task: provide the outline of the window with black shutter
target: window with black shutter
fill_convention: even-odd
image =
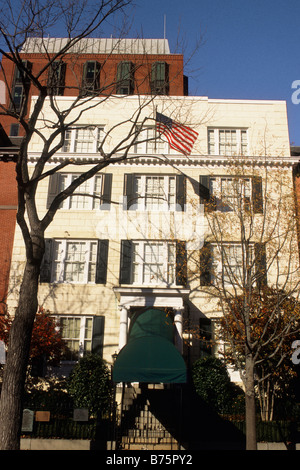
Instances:
[[[125,174],[124,181],[124,210],[170,210],[185,211],[186,195],[186,178],[183,174],[178,175],[144,174]]]

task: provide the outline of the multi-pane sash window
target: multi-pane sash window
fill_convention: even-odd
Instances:
[[[150,85],[152,94],[160,94],[167,95],[169,92],[169,65],[165,62],[156,62],[152,64],[151,73],[151,81]]]
[[[250,178],[226,177],[211,177],[209,182],[210,184],[210,193],[214,198],[217,210],[225,211],[231,211],[243,208],[249,208],[252,196],[252,187]]]
[[[239,244],[230,243],[228,244],[223,244],[220,246],[212,245],[212,266],[214,282],[216,284],[223,282],[228,285],[243,285],[243,276],[245,276],[247,270],[251,269],[253,264],[254,246],[250,246],[247,250]]]
[[[99,145],[101,141],[103,131],[103,127],[86,126],[88,127],[79,127],[66,130],[64,140],[64,144],[62,148],[62,152],[87,153],[97,153]]]
[[[84,284],[92,282],[95,282],[97,255],[97,241],[81,240],[55,240],[53,250],[52,281],[55,282],[77,283]]]
[[[64,316],[60,318],[60,329],[62,337],[66,344],[67,350],[62,360],[77,361],[79,357],[87,353],[91,352],[92,339],[93,319],[88,317],[80,317]]]
[[[82,87],[82,94],[85,95],[93,95],[98,93],[100,89],[100,68],[101,68],[99,63],[95,61],[89,61],[84,64],[83,72]]]
[[[48,82],[47,87],[48,85],[48,93],[51,95],[63,95],[64,91],[65,81],[65,76],[66,64],[64,63],[60,60],[52,62],[52,63],[49,68]]]
[[[73,195],[63,201],[62,208],[67,209],[90,210],[100,208],[101,201],[99,195],[101,195],[102,191],[103,175],[96,175],[89,179],[80,185],[75,191]],[[67,188],[79,175],[78,174],[60,173],[60,185],[59,192],[60,192]]]
[[[159,242],[139,241],[133,243],[132,274],[133,284],[146,285],[173,285],[175,282],[175,270],[176,248],[176,244],[171,242]]]
[[[134,152],[144,154],[160,154],[169,153],[169,147],[168,143],[162,140],[157,132],[155,127],[145,127],[139,134],[136,143],[134,147]]]
[[[136,197],[136,201],[137,209],[143,210],[174,210],[176,201],[176,181],[175,176],[137,175],[134,179],[134,193]]]
[[[13,110],[20,111],[29,89],[30,85],[30,80],[27,75],[24,71],[16,67],[15,69],[14,80],[12,90],[12,100],[10,104]],[[23,67],[30,72],[32,64],[25,60],[22,63]]]
[[[117,73],[117,84],[116,88],[117,94],[121,94],[128,95],[132,94],[134,90],[133,68],[133,64],[130,62],[124,61],[118,64]]]
[[[208,129],[208,155],[223,155],[230,156],[243,155],[247,155],[248,151],[248,144],[247,129]]]

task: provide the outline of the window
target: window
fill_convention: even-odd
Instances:
[[[131,210],[168,211],[175,211],[173,210],[183,211],[185,207],[186,181],[184,175],[159,175],[125,174],[124,192],[126,208]]]
[[[61,61],[54,61],[50,66],[49,70],[48,79],[48,94],[53,96],[57,95],[58,96],[62,96],[64,93],[65,80],[65,76],[66,64]]]
[[[263,213],[263,191],[262,178],[258,176],[245,177],[233,176],[220,176],[200,175],[199,180],[199,185],[200,203],[204,204],[206,212],[210,212],[218,210],[223,212],[240,210],[252,210],[254,214],[259,214]]]
[[[64,200],[60,207],[61,209],[80,210],[95,210],[99,209],[104,210],[109,210],[111,201],[112,174],[97,174],[84,182],[76,189],[75,189],[73,194]],[[55,196],[70,186],[69,185],[80,176],[80,174],[72,173],[55,173],[49,180],[49,184],[47,204],[47,208],[49,208]]]
[[[70,153],[97,153],[101,140],[104,129],[101,127],[96,127],[88,126],[86,127],[79,127],[66,130],[64,138],[64,144],[62,148],[62,152]]]
[[[15,137],[19,135],[19,130],[20,126],[21,125],[13,123],[15,124],[11,124],[10,129],[10,134],[8,134],[12,137]]]
[[[64,361],[76,361],[81,357],[90,352],[96,352],[102,356],[103,345],[104,323],[104,317],[102,316],[85,317],[77,316],[64,315],[59,317],[59,322],[61,334],[63,339],[66,343],[67,347],[67,351],[62,359]]]
[[[236,210],[250,207],[250,202],[252,198],[252,189],[251,182],[250,178],[219,177],[210,177],[210,193],[214,199],[216,204],[216,209],[224,212]]]
[[[176,191],[176,185],[175,176],[152,176],[140,175],[135,177],[134,182],[134,192],[136,195],[137,208],[141,210],[161,210],[165,209],[170,210],[174,210],[176,201],[175,195]]]
[[[53,282],[86,283],[94,282],[95,278],[97,247],[97,241],[81,241],[57,240],[54,242],[53,259]]]
[[[116,90],[117,94],[131,95],[134,91],[133,64],[130,62],[122,62],[118,64],[117,73],[117,85]]]
[[[105,284],[106,282],[108,251],[108,240],[80,240],[58,239],[46,239],[46,249],[41,268],[40,282],[69,283],[76,284],[86,284],[90,283]]]
[[[267,285],[267,272],[266,249],[264,243],[253,243],[247,246],[236,243],[226,243],[220,244],[205,242],[200,254],[200,283],[202,286],[217,285],[224,281],[224,285],[238,286],[243,288],[244,284],[243,277],[247,274],[251,273],[251,284],[255,285],[259,288],[263,286]]]
[[[167,62],[156,62],[152,64],[151,73],[151,93],[155,95],[157,94],[162,95],[168,95],[169,91],[169,68]]]
[[[100,201],[99,196],[102,192],[102,175],[96,175],[89,179],[79,186],[75,191],[73,195],[63,201],[62,208],[65,209],[72,209],[87,210],[98,209],[100,206]],[[61,182],[61,186],[59,192],[67,188],[79,175],[77,174],[68,174],[60,173]]]
[[[134,152],[142,154],[165,154],[169,153],[169,144],[161,139],[158,132],[157,132],[155,127],[149,127],[151,126],[143,128],[138,136],[136,144],[134,146]]]
[[[12,94],[11,109],[18,112],[20,111],[30,87],[30,80],[29,78],[23,69],[22,70],[16,67],[15,70],[14,79],[12,89]],[[31,63],[25,60],[21,62],[25,70],[31,71]]]
[[[123,240],[121,244],[120,284],[128,284],[154,286],[163,286],[186,285],[186,251],[184,242],[176,241],[153,241],[145,240],[141,241]]]
[[[82,87],[82,95],[95,95],[99,93],[100,87],[100,64],[95,61],[89,61],[84,64],[83,72]]]
[[[241,155],[247,155],[248,151],[248,144],[247,129],[208,129],[208,155],[224,155],[228,156]]]

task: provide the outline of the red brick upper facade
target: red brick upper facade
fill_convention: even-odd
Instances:
[[[47,88],[49,93],[62,96],[76,96],[92,91],[94,95],[129,94],[149,95],[162,94],[172,96],[182,96],[187,94],[187,80],[183,72],[184,65],[183,54],[169,54],[168,43],[162,48],[158,40],[143,40],[144,49],[140,50],[138,40],[134,40],[120,52],[120,48],[114,48],[109,53],[109,47],[105,47],[106,53],[99,53],[96,47],[98,43],[94,40],[93,46],[79,52],[70,51],[63,55],[56,56],[59,49],[58,39],[50,49],[49,56],[41,52],[41,46],[30,45],[19,54],[25,65],[35,77],[45,68],[45,72],[40,75],[39,82]],[[18,70],[9,58],[4,57],[2,61],[2,68],[5,73],[5,80],[7,84],[6,102],[20,106],[24,92],[24,87]],[[22,129],[11,126],[17,122],[14,118],[7,116],[1,118],[2,126],[8,135],[22,135]],[[30,97],[38,94],[37,88],[30,82],[28,93]],[[49,59],[55,59],[53,66],[49,68]],[[145,41],[152,41],[150,46],[145,47]],[[0,74],[0,80],[4,77]]]

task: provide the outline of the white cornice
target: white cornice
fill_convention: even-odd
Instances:
[[[205,166],[209,165],[212,166],[256,166],[291,167],[300,162],[299,156],[250,156],[237,158],[233,157],[202,155],[194,155],[188,156],[180,155],[142,155],[130,154],[125,161],[117,162],[113,162],[109,165],[120,166],[143,166],[147,165],[152,166],[161,166],[170,165],[194,167]],[[79,163],[94,164],[99,161],[99,154],[56,154],[49,163],[56,164],[63,161],[72,159],[74,164]],[[31,152],[29,155],[29,162],[34,163],[38,161],[40,157],[40,152]],[[116,154],[113,158],[121,157],[121,154]]]

